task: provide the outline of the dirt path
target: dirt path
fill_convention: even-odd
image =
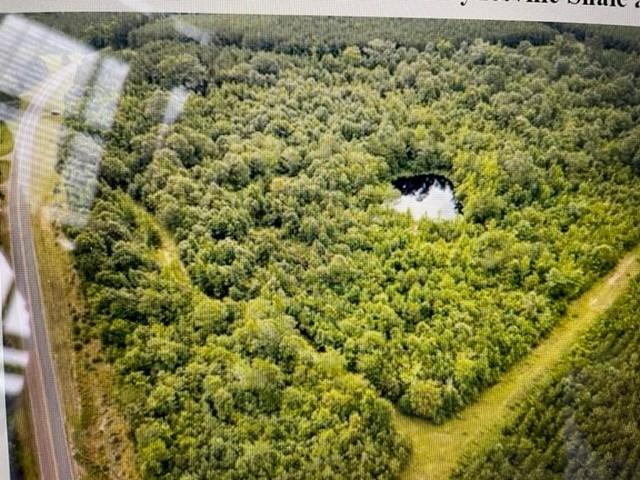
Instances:
[[[615,269],[579,298],[571,303],[564,318],[546,339],[528,355],[519,361],[501,378],[500,382],[486,390],[477,401],[462,411],[458,417],[437,426],[424,421],[398,414],[396,419],[398,428],[410,438],[413,446],[412,457],[402,479],[444,479],[449,476],[461,455],[471,448],[492,440],[507,419],[516,402],[526,394],[534,384],[539,383],[565,355],[578,338],[590,327],[598,316],[611,306],[614,301],[627,287],[631,278],[640,271],[640,247],[624,256]]]

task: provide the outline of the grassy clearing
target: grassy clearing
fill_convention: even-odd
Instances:
[[[46,114],[41,117],[35,132],[35,141],[33,145],[32,163],[28,167],[29,175],[29,199],[32,206],[38,207],[50,204],[54,199],[52,194],[54,187],[59,181],[59,176],[55,169],[57,161],[57,151],[63,129],[61,117],[52,117]],[[63,108],[58,104],[62,99],[53,98],[52,103],[57,108]]]
[[[178,250],[170,233],[147,211],[141,206],[137,204],[128,196],[122,194],[122,199],[127,202],[133,207],[138,221],[142,227],[147,229],[152,228],[157,230],[160,235],[160,245],[157,250],[157,260],[161,268],[162,275],[180,284],[185,284],[192,285],[185,268],[180,261]]]
[[[625,256],[614,270],[578,299],[571,303],[564,318],[550,336],[510,369],[497,384],[485,391],[476,402],[465,409],[455,418],[440,425],[434,425],[422,420],[405,416],[397,412],[396,423],[400,431],[410,438],[413,448],[410,463],[402,475],[402,479],[443,479],[448,477],[459,459],[465,454],[473,450],[482,448],[496,439],[501,426],[508,421],[519,400],[523,398],[533,385],[542,382],[586,330],[591,326],[598,316],[610,307],[618,296],[626,289],[632,277],[640,272],[640,247]]]

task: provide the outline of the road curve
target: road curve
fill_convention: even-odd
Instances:
[[[15,139],[8,199],[11,251],[16,280],[16,287],[22,293],[29,308],[32,325],[32,342],[30,346],[31,358],[26,373],[26,381],[30,404],[33,433],[41,480],[74,480],[76,475],[65,429],[64,410],[61,403],[45,320],[45,310],[42,299],[37,261],[32,233],[28,191],[30,166],[36,167],[38,159],[34,158],[33,147],[36,140],[37,127],[43,115],[45,107],[53,95],[73,72],[73,65],[69,65],[46,79],[35,93],[21,119]]]

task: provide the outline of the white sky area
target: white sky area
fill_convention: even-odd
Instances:
[[[508,20],[583,23],[599,24],[640,25],[640,17],[634,11],[634,2],[628,0],[626,8],[617,7],[586,6],[581,1],[579,5],[562,2],[543,4],[539,2],[491,2],[476,0],[381,0],[325,0],[321,1],[285,0],[215,0],[165,0],[158,2],[139,0],[102,0],[98,1],[76,0],[3,0],[0,9],[10,12],[79,11],[98,11],[115,12],[120,11],[180,13],[212,13],[290,15],[304,15],[384,17],[438,18]]]
[[[391,205],[393,209],[401,213],[410,212],[415,221],[424,218],[450,220],[455,218],[457,214],[455,207],[455,201],[452,189],[448,187],[443,188],[433,185],[426,194],[421,191],[408,195],[403,195]]]

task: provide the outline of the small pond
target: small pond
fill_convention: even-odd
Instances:
[[[401,197],[391,204],[392,208],[401,213],[409,211],[415,220],[423,218],[452,220],[461,212],[462,206],[455,198],[452,182],[444,176],[433,174],[418,175],[398,178],[392,182],[393,186],[401,192]]]

